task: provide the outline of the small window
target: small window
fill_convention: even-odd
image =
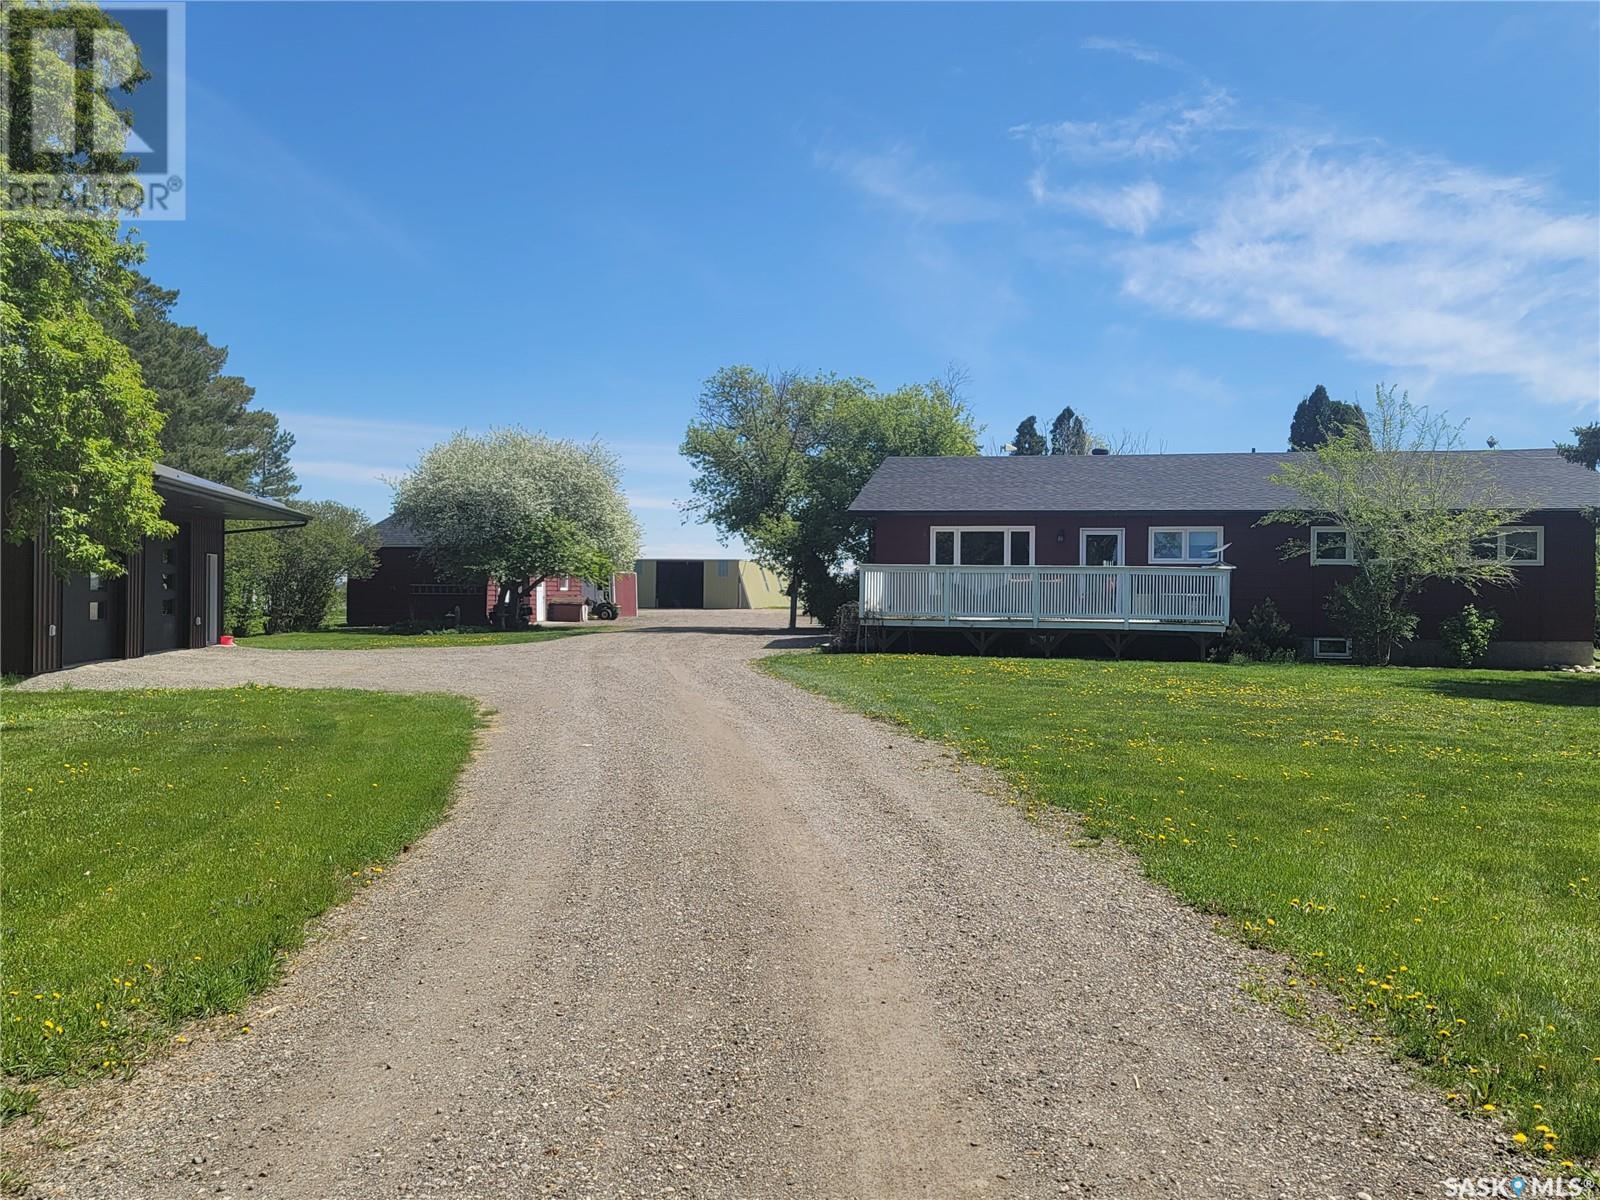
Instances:
[[[1009,564],[1015,566],[1032,566],[1032,530],[1019,530],[1010,531],[1010,553]]]
[[[161,575],[161,586],[164,591],[176,591],[176,578],[175,573],[162,572]]]
[[[104,619],[102,604],[98,601],[88,601],[88,620],[93,621],[99,621]]]
[[[161,613],[168,616],[175,615],[175,599],[170,597],[161,600]]]
[[[98,591],[103,590],[101,575],[97,573],[91,572],[88,575],[88,591]]]
[[[176,560],[176,553],[174,547],[168,545],[163,548],[161,557],[161,561],[166,564],[175,564]]]
[[[1321,659],[1348,659],[1352,657],[1350,642],[1349,638],[1329,637],[1321,637],[1313,639],[1313,657]]]
[[[941,530],[934,533],[934,553],[933,560],[935,565],[953,565],[955,561],[955,534],[953,530]]]
[[[1311,530],[1311,565],[1329,565],[1350,564],[1354,562],[1352,542],[1349,531],[1342,527],[1316,527]]]
[[[729,569],[730,565],[729,560],[718,560],[717,573],[719,577],[727,577],[729,573]]]
[[[1150,563],[1213,564],[1219,560],[1223,529],[1219,527],[1158,527],[1150,529]]]

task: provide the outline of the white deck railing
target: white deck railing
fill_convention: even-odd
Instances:
[[[1221,630],[1229,623],[1231,567],[969,567],[874,564],[859,566],[861,618],[870,621],[1124,628],[1159,625]]]

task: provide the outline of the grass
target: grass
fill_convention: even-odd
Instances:
[[[127,1070],[156,1044],[176,1038],[188,1020],[233,1011],[274,979],[286,952],[299,945],[307,921],[382,874],[383,865],[440,818],[477,735],[477,709],[463,697],[247,688],[202,691],[7,693],[3,706],[4,772],[0,825],[6,861],[0,901],[0,1068],[13,1086],[53,1076],[69,1082]],[[27,1101],[7,1097],[11,1110]]]
[[[1371,1037],[1419,1059],[1459,1106],[1499,1113],[1552,1161],[1600,1155],[1600,679],[1582,675],[969,658],[805,653],[764,659],[764,669],[864,712],[894,721],[999,770],[1032,798],[1078,812],[1091,836],[1114,838],[1137,851],[1149,873],[1247,939],[1288,952],[1299,965],[1286,986],[1333,990],[1351,1011],[1376,1018]]]
[[[597,629],[540,628],[508,630],[471,628],[461,631],[437,631],[422,633],[393,633],[381,628],[346,627],[312,632],[270,634],[237,639],[239,645],[257,649],[291,650],[360,649],[385,649],[431,647],[459,647],[538,642],[601,631]]]

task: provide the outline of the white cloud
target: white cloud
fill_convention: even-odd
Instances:
[[[1044,172],[1040,170],[1030,179],[1030,189],[1035,200],[1041,203],[1084,213],[1098,220],[1109,228],[1141,236],[1161,214],[1163,201],[1161,188],[1151,180],[1119,188],[1086,185],[1062,189],[1049,188]]]
[[[303,478],[362,483],[382,483],[407,473],[407,468],[396,466],[374,465],[339,460],[303,460],[295,457],[293,464],[296,474]]]
[[[1091,36],[1083,39],[1080,44],[1081,48],[1092,51],[1116,53],[1142,63],[1186,70],[1187,65],[1183,60],[1166,52],[1131,39]]]
[[[919,161],[915,153],[906,145],[897,145],[879,153],[846,152],[834,153],[817,152],[814,156],[816,163],[840,174],[860,192],[915,219],[940,224],[957,224],[993,220],[1005,215],[1005,205],[969,191],[950,180],[945,171],[935,165]]]
[[[1562,212],[1534,182],[1368,147],[1360,151],[1323,141],[1271,155],[1227,180],[1219,192],[1189,205],[1202,214],[1189,236],[1141,244],[1122,253],[1125,293],[1163,311],[1244,329],[1317,335],[1369,362],[1453,376],[1502,376],[1522,382],[1536,397],[1555,402],[1595,401],[1600,364],[1594,333],[1600,310],[1595,271],[1600,230],[1593,213]]]
[[[1132,114],[1101,120],[1030,123],[1012,127],[1011,136],[1029,140],[1043,157],[1063,157],[1076,162],[1127,160],[1168,161],[1186,156],[1203,136],[1222,126],[1235,103],[1226,89],[1209,84],[1198,92],[1142,106]]]
[[[626,498],[630,507],[639,510],[678,511],[678,502],[669,497],[657,496],[628,492]]]

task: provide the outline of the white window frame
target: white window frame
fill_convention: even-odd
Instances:
[[[1354,536],[1348,527],[1333,525],[1311,526],[1309,540],[1311,565],[1316,566],[1332,565],[1339,566],[1355,565],[1356,560],[1354,554]],[[1346,542],[1346,556],[1342,558],[1323,557],[1318,554],[1317,545],[1317,534],[1322,533],[1332,533],[1341,532],[1345,534]]]
[[[1037,535],[1035,526],[938,526],[930,528],[929,536],[928,561],[931,566],[961,566],[961,534],[966,532],[983,533],[1001,533],[1003,538],[1003,564],[977,564],[985,566],[1034,566],[1037,559]],[[1029,537],[1030,562],[1012,564],[1012,534],[1025,531]],[[940,564],[936,562],[936,538],[938,534],[947,532],[953,534],[953,564]]]
[[[1313,637],[1312,642],[1313,657],[1317,659],[1324,659],[1345,660],[1353,657],[1350,639],[1345,637],[1328,637]],[[1325,643],[1342,643],[1343,651],[1325,651],[1323,647]]]
[[[1151,526],[1148,532],[1147,541],[1147,563],[1152,566],[1169,565],[1214,565],[1220,563],[1225,542],[1223,526]],[[1182,538],[1183,554],[1177,558],[1157,558],[1154,553],[1155,537],[1161,533],[1178,533]],[[1189,535],[1196,532],[1215,533],[1217,542],[1216,553],[1197,557],[1189,553]]]
[[[1080,528],[1079,545],[1079,565],[1086,565],[1086,545],[1088,536],[1102,534],[1114,534],[1118,536],[1118,550],[1117,561],[1112,566],[1126,566],[1127,544],[1126,531],[1125,527],[1095,527],[1093,528]]]
[[[1545,566],[1545,531],[1543,526],[1516,525],[1497,528],[1495,532],[1497,561],[1514,566]],[[1507,555],[1505,545],[1505,535],[1515,533],[1534,533],[1536,541],[1536,552],[1533,558],[1514,558]]]

